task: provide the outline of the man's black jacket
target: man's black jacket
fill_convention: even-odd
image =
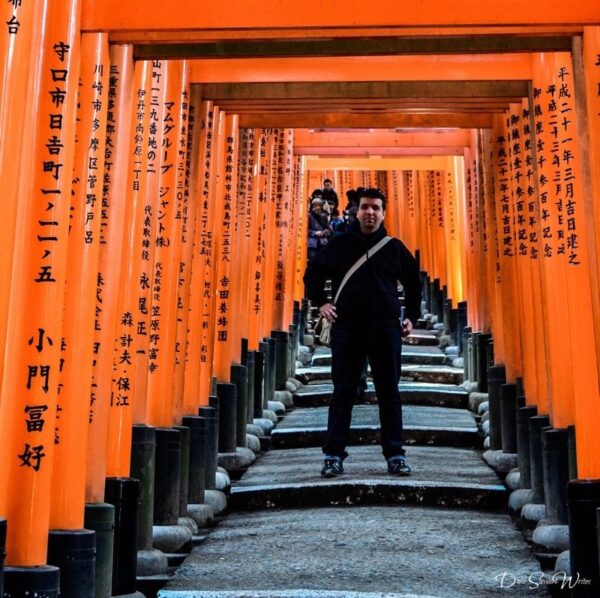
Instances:
[[[414,324],[420,315],[421,293],[421,285],[418,267],[416,260],[400,240],[393,238],[389,242],[355,272],[345,285],[336,304],[337,315],[336,326],[363,327],[372,327],[396,322],[400,316],[401,307],[397,294],[397,280],[402,283],[405,293],[406,315]],[[333,238],[308,266],[304,276],[306,294],[313,304],[319,307],[328,301],[324,288],[325,279],[332,279],[332,298],[336,294],[340,284],[346,273],[358,259],[387,234],[383,225],[376,232],[369,234],[363,234],[356,220],[349,231]]]

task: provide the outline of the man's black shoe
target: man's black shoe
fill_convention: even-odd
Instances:
[[[324,460],[323,465],[321,472],[321,476],[327,478],[335,477],[340,475],[344,473],[343,465],[341,457],[330,456],[326,456]]]
[[[391,458],[387,460],[388,466],[388,472],[393,475],[400,476],[409,476],[411,472],[411,469],[406,460],[403,456],[396,456]]]

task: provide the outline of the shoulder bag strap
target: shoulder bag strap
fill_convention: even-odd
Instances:
[[[356,272],[356,270],[366,262],[368,258],[372,257],[375,253],[385,246],[391,239],[391,237],[387,236],[382,239],[355,262],[345,275],[338,289],[333,302],[335,304],[337,301],[343,288],[352,275]]]

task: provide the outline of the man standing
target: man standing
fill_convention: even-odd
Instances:
[[[322,199],[328,203],[332,209],[339,209],[338,206],[339,201],[338,198],[337,193],[333,187],[331,179],[325,179],[323,182]]]
[[[398,388],[400,378],[402,337],[409,334],[420,314],[421,286],[417,261],[399,239],[387,237],[383,222],[386,204],[385,196],[379,189],[362,189],[358,201],[357,219],[349,231],[333,239],[308,266],[304,278],[307,296],[325,318],[333,322],[331,338],[333,393],[328,416],[328,439],[323,451],[325,457],[321,473],[325,478],[342,474],[353,404],[365,360],[369,359],[379,406],[382,452],[387,461],[389,473],[396,475],[409,475],[411,470],[404,456],[403,441],[402,409]],[[328,301],[324,288],[325,279],[332,278],[332,296],[335,297],[346,275],[363,255],[367,258],[348,278],[334,304]],[[401,307],[397,291],[397,281],[402,283],[405,295],[406,318],[400,323]]]

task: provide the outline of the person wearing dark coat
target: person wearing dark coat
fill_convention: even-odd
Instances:
[[[328,203],[332,209],[338,209],[339,200],[337,193],[333,187],[331,179],[325,179],[323,183],[323,188],[321,194],[322,199]]]
[[[414,257],[399,239],[393,238],[370,258],[368,251],[388,235],[383,225],[385,210],[385,196],[377,189],[366,189],[361,192],[356,221],[350,226],[350,231],[335,237],[308,265],[304,277],[306,295],[324,317],[332,322],[331,336],[333,393],[328,416],[328,439],[323,451],[325,457],[321,473],[325,478],[343,474],[343,461],[347,456],[346,448],[351,421],[352,409],[365,359],[369,360],[379,406],[382,452],[388,463],[388,471],[395,475],[409,475],[411,470],[405,458],[402,418],[402,408],[398,387],[400,377],[402,337],[409,334],[420,315],[421,287],[418,265]],[[348,280],[334,306],[328,299],[323,285],[328,278],[332,281],[332,298],[336,293],[345,275],[358,259],[366,253],[367,259]],[[400,322],[401,310],[397,287],[398,280],[403,285],[405,300],[405,318]]]
[[[320,198],[316,197],[311,201],[311,209],[309,214],[307,250],[309,262],[315,259],[321,249],[327,245],[331,232],[328,222],[327,216],[322,210],[323,202]]]

